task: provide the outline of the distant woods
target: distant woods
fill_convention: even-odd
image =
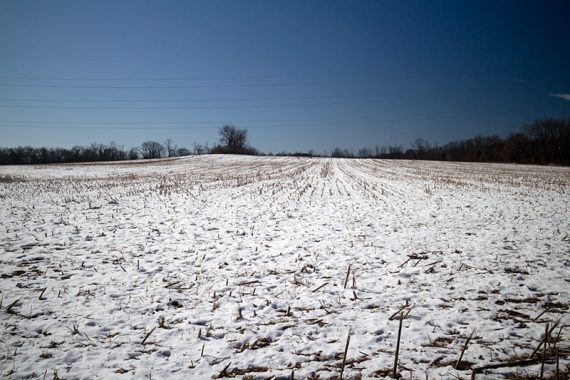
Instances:
[[[178,147],[170,138],[163,142],[151,141],[142,142],[141,146],[128,149],[113,142],[108,145],[96,143],[86,146],[75,146],[70,149],[58,148],[34,148],[29,146],[10,148],[0,148],[0,165],[72,163],[133,160],[166,158],[208,154],[242,154],[255,155],[260,154],[256,149],[248,145],[247,136],[247,130],[228,125],[224,125],[218,132],[219,138],[219,143],[211,148],[206,144],[193,143],[192,148]]]
[[[524,126],[520,132],[510,134],[505,139],[495,135],[491,136],[478,136],[464,140],[452,141],[441,146],[432,144],[427,140],[419,138],[412,143],[410,149],[405,149],[400,146],[376,146],[372,148],[362,148],[355,152],[349,150],[337,148],[332,152],[331,157],[387,158],[400,159],[412,159],[446,161],[489,162],[535,164],[551,164],[570,165],[570,119],[544,119]]]
[[[127,150],[121,145],[111,143],[108,145],[94,143],[88,146],[75,146],[69,149],[59,148],[35,148],[28,146],[12,148],[0,148],[0,164],[37,164],[70,163],[114,161],[160,158],[190,155],[194,153],[203,154],[204,149],[200,144],[194,151],[184,148],[175,148],[168,149],[165,144],[154,141],[148,141],[143,143],[140,147],[131,148]]]
[[[440,146],[421,138],[414,141],[408,149],[396,145],[388,146],[377,145],[357,150],[335,148],[330,155],[320,155],[312,152],[280,153],[276,155],[295,156],[324,156],[354,158],[416,159],[425,160],[487,162],[507,162],[531,164],[553,164],[570,165],[570,119],[544,119],[525,126],[517,133],[513,133],[504,138],[497,136],[477,136],[469,139],[453,141]],[[145,141],[140,146],[128,149],[114,143],[107,145],[94,143],[88,146],[75,146],[69,149],[59,148],[34,148],[29,146],[10,148],[0,148],[0,164],[34,164],[91,162],[151,159],[208,154],[235,154],[264,155],[248,144],[247,130],[226,125],[218,130],[219,142],[211,148],[206,144],[194,143],[191,148],[179,147],[169,138],[163,142]]]
[[[163,142],[150,141],[143,142],[140,147],[134,147],[126,150],[124,146],[116,144],[112,142],[108,145],[96,143],[86,146],[74,146],[70,149],[58,148],[36,148],[28,146],[12,148],[0,148],[0,164],[37,164],[93,162],[150,159],[163,158],[205,154],[209,153],[210,149],[207,144],[202,145],[195,142],[191,148],[181,147],[176,146],[170,139]]]

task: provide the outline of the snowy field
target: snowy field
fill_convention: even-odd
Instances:
[[[567,370],[570,351],[567,311],[570,301],[570,168],[401,161],[218,156],[112,164],[0,167],[0,378],[75,379],[99,378],[176,379],[230,377],[262,379],[338,378],[344,361],[343,378],[372,378],[392,375],[399,325],[403,317],[397,373],[407,379],[469,379],[523,378],[540,375],[543,354],[545,378]],[[543,345],[546,325],[550,334]]]

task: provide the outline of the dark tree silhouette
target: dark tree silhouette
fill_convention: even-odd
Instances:
[[[570,119],[545,119],[538,120],[531,124],[526,125],[523,130],[530,140],[530,147],[531,155],[536,163],[544,164],[553,163],[570,163]]]
[[[412,145],[416,152],[417,157],[415,158],[422,159],[427,159],[429,158],[429,154],[431,147],[428,141],[422,138],[417,138]]]
[[[168,139],[164,141],[164,145],[166,154],[166,157],[175,157],[176,155],[177,147],[169,137]]]
[[[142,143],[141,147],[141,151],[144,159],[150,159],[159,158],[163,157],[166,152],[166,150],[164,146],[158,142],[154,141],[147,141]]]
[[[130,149],[128,153],[128,159],[131,160],[137,160],[139,157],[139,149],[135,147],[134,147]]]
[[[247,140],[247,130],[243,129],[239,129],[234,126],[228,125],[224,125],[218,132],[220,138],[219,139],[220,144],[229,148],[230,149],[242,148],[246,146]]]
[[[247,143],[247,129],[239,129],[231,125],[225,125],[218,130],[219,140],[219,144],[211,149],[210,153],[219,154],[248,154],[253,155],[258,154],[257,149],[250,147]]]
[[[513,133],[504,138],[497,136],[477,136],[468,139],[453,141],[441,146],[430,143],[423,139],[417,139],[406,151],[399,145],[385,146],[376,145],[372,148],[365,147],[357,150],[336,148],[330,153],[334,157],[347,157],[401,159],[420,159],[454,161],[493,162],[512,162],[528,164],[547,164],[570,165],[570,119],[542,119],[524,126],[519,133]],[[94,143],[88,146],[74,146],[70,149],[22,146],[11,148],[0,148],[0,164],[34,164],[130,160],[142,158],[159,158],[169,156],[181,156],[191,154],[190,149],[178,148],[168,139],[165,146],[155,141],[145,141],[141,147],[128,150],[112,142],[108,145]],[[222,153],[241,154],[259,154],[257,150],[247,144],[247,130],[226,125],[219,130],[220,144],[209,149],[208,145],[194,144],[192,154]],[[289,153],[284,151],[276,155],[301,156],[317,156],[313,151]]]
[[[182,147],[183,148],[178,148],[176,151],[176,156],[182,157],[185,156],[189,156],[191,153],[189,149]]]

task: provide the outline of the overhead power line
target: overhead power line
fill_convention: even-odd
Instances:
[[[1,121],[0,119],[0,123],[17,123],[40,124],[78,124],[101,125],[185,125],[193,123],[206,124],[219,124],[228,123],[228,121],[199,121],[195,120],[183,121],[162,121],[158,122],[138,121],[120,122],[108,121],[96,122],[74,121],[64,120],[66,121],[27,121],[7,120]],[[320,118],[297,119],[275,120],[232,120],[231,123],[263,123],[286,122],[304,122],[321,121],[350,120],[376,120],[376,118],[366,117],[340,117],[332,119]]]
[[[74,122],[65,122],[67,125],[56,125],[65,123],[61,122],[47,122],[1,121],[2,127],[19,128],[69,129],[97,129],[101,130],[108,129],[153,130],[172,129],[177,130],[200,129],[217,129],[217,126],[199,126],[197,122],[155,122],[151,123],[145,122],[137,123],[133,122],[101,123],[103,122],[93,123],[73,123],[76,125],[69,125]],[[519,112],[519,109],[501,110],[485,113],[463,113],[440,115],[430,115],[418,117],[394,118],[383,118],[371,119],[367,122],[362,120],[324,121],[317,123],[287,124],[273,124],[269,121],[264,125],[240,125],[240,127],[251,128],[289,128],[294,127],[298,128],[311,127],[326,127],[332,125],[342,125],[351,126],[367,124],[377,124],[387,122],[420,121],[428,120],[449,119],[469,117],[482,117]],[[180,125],[177,127],[171,126],[171,127],[164,125]],[[279,121],[274,121],[273,123],[279,123]],[[143,125],[153,125],[146,127]]]
[[[480,70],[467,72],[429,75],[412,75],[386,76],[370,78],[335,80],[317,80],[290,82],[254,83],[223,83],[184,85],[177,84],[165,85],[97,85],[75,84],[45,84],[13,83],[0,83],[0,87],[45,88],[71,88],[94,89],[177,89],[200,88],[244,88],[267,87],[287,87],[321,85],[354,84],[371,83],[387,81],[413,80],[424,79],[440,79],[457,77],[472,76],[496,72],[489,70]],[[85,81],[105,81],[109,82],[134,81],[181,81],[200,80],[196,78],[128,78],[121,79],[117,78],[65,78],[19,77],[0,77],[3,80],[24,80],[47,81],[74,81],[78,82]],[[283,78],[287,78],[287,76],[265,76],[258,79]],[[256,77],[236,77],[232,80],[245,79],[251,79]],[[296,76],[297,78],[301,77],[318,77],[318,75],[311,76]]]
[[[370,75],[377,76],[382,76],[377,80],[401,80],[427,78],[456,77],[477,75],[500,72],[516,72],[534,70],[541,68],[537,66],[530,66],[525,68],[520,67],[514,68],[496,68],[490,69],[439,74],[423,75],[418,74],[412,75],[386,75],[388,71],[357,71],[332,73],[302,74],[251,75],[205,76],[195,76],[189,77],[185,76],[165,77],[90,77],[72,76],[68,77],[54,76],[25,76],[21,75],[9,76],[0,76],[0,80],[23,80],[46,81],[123,81],[127,82],[136,81],[148,81],[152,82],[163,81],[173,81],[234,80],[269,79],[308,78],[323,78]]]
[[[143,111],[166,110],[183,110],[206,109],[215,109],[250,108],[254,109],[263,108],[281,108],[300,107],[337,106],[362,105],[367,104],[379,104],[394,101],[405,101],[425,99],[437,99],[437,97],[427,97],[423,98],[392,100],[374,100],[358,101],[336,102],[303,103],[281,104],[261,104],[249,105],[245,104],[237,105],[199,105],[156,107],[147,106],[131,107],[88,106],[74,106],[40,105],[12,105],[0,104],[0,108],[23,108],[56,109],[69,109],[92,110],[136,110]]]
[[[391,79],[362,79],[360,80],[319,81],[296,82],[288,83],[267,83],[245,84],[219,84],[197,85],[148,85],[128,86],[106,85],[76,85],[54,84],[18,84],[0,83],[0,87],[33,88],[69,88],[92,89],[173,89],[226,88],[238,88],[289,87],[302,86],[325,85],[352,84],[371,83],[385,81]]]
[[[17,102],[40,103],[142,103],[146,104],[151,103],[161,103],[169,104],[188,103],[195,102],[200,103],[233,102],[260,101],[291,100],[337,99],[342,98],[352,98],[373,97],[391,95],[414,94],[418,91],[399,91],[397,92],[389,92],[362,94],[303,96],[260,97],[255,97],[204,99],[178,99],[174,100],[142,99],[104,99],[50,98],[0,98],[0,102]],[[497,94],[497,91],[470,91],[452,94],[443,94],[419,96],[382,99],[382,101],[400,101],[415,100],[465,97]],[[503,94],[503,91],[498,92]]]

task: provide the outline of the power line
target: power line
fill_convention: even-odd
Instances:
[[[260,108],[274,108],[305,107],[339,105],[379,104],[383,103],[424,100],[448,99],[466,97],[487,96],[508,93],[507,91],[494,92],[492,93],[481,92],[473,93],[465,93],[429,96],[422,96],[384,99],[366,100],[358,101],[303,103],[273,104],[236,105],[238,104],[213,105],[160,106],[119,107],[105,106],[74,106],[26,104],[4,104],[0,103],[0,108],[18,108],[61,109],[102,110],[179,110],[202,109]],[[154,103],[184,103],[184,100],[166,101],[134,100],[123,100],[119,101],[105,100],[98,100],[94,101],[84,100],[76,100],[71,102],[90,103]],[[315,99],[321,98],[316,96],[314,97],[294,97],[272,98],[248,98],[250,99],[265,100],[269,101],[287,99],[292,100]],[[46,99],[45,103],[64,102],[63,100]],[[19,100],[21,101],[38,103],[45,102],[39,100]],[[325,96],[322,98],[341,98],[344,96]],[[0,102],[7,102],[16,100],[0,99]],[[215,100],[210,100],[206,102],[218,102]],[[234,101],[240,101],[239,98]]]
[[[326,81],[304,81],[298,82],[248,83],[185,85],[95,85],[51,84],[19,84],[1,83],[0,87],[44,88],[72,88],[95,89],[172,89],[205,88],[228,88],[283,87],[322,85],[351,84],[371,83],[387,81],[392,81],[422,79],[438,79],[477,75],[493,72],[489,70],[483,71],[429,75],[418,75],[388,76],[377,78],[357,79]],[[118,82],[128,79],[116,79],[86,78],[82,79],[76,78],[63,78],[55,79],[45,78],[43,79],[30,77],[25,80],[68,81],[113,81]],[[187,78],[170,79],[160,78],[148,78],[140,81],[166,80],[171,81],[177,81],[192,80]],[[10,78],[3,77],[5,80]]]
[[[390,100],[368,100],[366,101],[338,102],[302,103],[282,104],[229,105],[212,105],[190,106],[151,107],[112,107],[90,106],[58,106],[36,105],[6,105],[0,104],[0,108],[23,108],[56,109],[70,109],[93,110],[139,110],[143,111],[164,110],[183,110],[206,109],[214,109],[251,108],[255,109],[262,108],[278,108],[328,106],[332,105],[337,106],[359,105],[368,104],[379,104],[389,102]],[[428,97],[426,98],[391,100],[391,101],[405,101],[423,99],[437,99],[434,97]]]
[[[180,121],[165,121],[155,122],[141,121],[119,122],[110,121],[96,122],[72,121],[34,121],[0,120],[0,123],[15,123],[38,124],[72,124],[76,125],[80,124],[97,125],[185,125],[194,123],[199,124],[220,124],[229,123],[229,121],[202,121],[198,120]],[[284,123],[282,122],[289,123],[293,122],[302,123],[319,121],[324,122],[343,120],[354,121],[352,120],[366,121],[375,120],[378,118],[368,117],[338,117],[333,119],[319,118],[292,119],[278,120],[234,120],[230,123]]]
[[[168,110],[183,110],[206,109],[220,109],[243,108],[278,108],[301,107],[326,106],[333,105],[348,105],[371,104],[381,103],[383,101],[363,101],[359,102],[334,102],[312,103],[283,104],[271,105],[235,105],[201,106],[190,106],[168,107],[96,107],[74,106],[53,106],[31,105],[0,105],[0,108],[29,108],[52,109],[69,109],[92,110],[137,110],[141,111]]]
[[[331,125],[336,123],[347,124],[352,124],[366,122],[370,122],[374,123],[386,121],[406,121],[480,116],[489,116],[493,115],[517,112],[521,112],[520,108],[515,109],[501,110],[483,113],[479,112],[471,113],[457,113],[438,115],[429,115],[417,117],[400,118],[396,117],[380,118],[367,116],[363,117],[355,116],[328,118],[275,119],[270,119],[222,120],[195,120],[173,121],[148,121],[144,120],[136,121],[93,121],[71,120],[0,120],[0,123],[12,127],[27,127],[32,128],[45,126],[51,128],[55,125],[69,125],[73,128],[79,126],[137,126],[137,128],[141,126],[154,126],[151,128],[162,129],[164,125],[177,126],[185,126],[183,129],[193,124],[213,124],[217,125],[228,124],[263,124],[290,123],[288,124],[279,124],[279,126],[291,126],[291,123],[301,123],[301,126],[306,126],[313,122],[324,123]],[[548,107],[546,108],[536,108],[540,111],[568,111],[567,107]],[[253,128],[266,127],[266,126],[249,125]]]
[[[137,86],[95,85],[72,85],[48,84],[44,85],[38,84],[14,84],[0,83],[0,87],[33,88],[70,88],[93,89],[173,89],[226,88],[248,88],[283,87],[307,86],[320,85],[355,84],[381,82],[389,79],[363,79],[359,80],[324,81],[313,81],[290,83],[270,83],[248,84],[220,84],[198,85],[141,85]]]
[[[69,126],[54,125],[64,123],[52,122],[36,122],[32,124],[27,124],[33,122],[28,122],[0,121],[1,127],[20,128],[66,129],[95,129],[99,130],[112,129],[145,130],[155,130],[172,129],[177,130],[200,129],[216,129],[219,127],[211,126],[206,126],[188,125],[181,127],[166,127],[163,125],[172,125],[172,122],[168,123],[155,122],[153,123],[136,123],[132,122],[128,123],[123,122],[115,123],[74,123],[77,125]],[[398,118],[380,118],[372,119],[368,122],[363,121],[357,122],[353,120],[340,121],[324,121],[317,123],[258,125],[239,125],[243,128],[288,128],[295,127],[299,128],[308,127],[324,127],[332,125],[343,125],[352,126],[366,124],[374,124],[386,122],[418,121],[472,117],[481,117],[520,112],[520,109],[502,110],[485,113],[462,113],[442,115],[430,115],[418,117]],[[175,122],[176,125],[190,124],[199,122]],[[151,127],[144,127],[140,125],[156,125]],[[135,127],[130,127],[125,125],[139,125]],[[105,125],[102,127],[98,127],[93,125]],[[70,124],[74,122],[64,122]],[[116,125],[113,127],[108,125]]]
[[[510,72],[517,72],[525,70],[538,70],[539,66],[532,66],[524,68],[499,68],[451,73],[427,75],[403,75],[385,76],[387,71],[342,72],[323,74],[299,74],[259,75],[210,76],[180,77],[100,77],[96,78],[92,77],[55,77],[33,76],[0,76],[0,80],[25,80],[48,81],[149,81],[153,82],[158,81],[191,81],[214,80],[229,80],[291,78],[311,78],[318,77],[320,78],[333,77],[368,75],[385,75],[382,77],[373,80],[401,80],[427,78],[456,77],[476,75],[507,71]]]
[[[91,99],[93,100],[80,99],[28,98],[0,98],[0,102],[18,102],[49,103],[146,103],[164,103],[168,104],[173,103],[179,103],[196,102],[200,103],[221,102],[228,102],[263,101],[286,100],[332,99],[349,97],[354,98],[366,97],[370,96],[373,97],[393,94],[395,93],[378,93],[351,95],[330,95],[308,96],[263,97],[228,98],[208,99],[190,99],[168,100],[140,99],[136,100],[128,99]],[[495,91],[491,92],[468,92],[453,94],[446,94],[400,98],[384,99],[380,99],[383,101],[401,101],[414,100],[435,99],[476,96],[481,95],[490,95],[504,92],[499,92]],[[415,93],[418,91],[408,91],[404,92],[397,92],[397,94],[404,94]]]

